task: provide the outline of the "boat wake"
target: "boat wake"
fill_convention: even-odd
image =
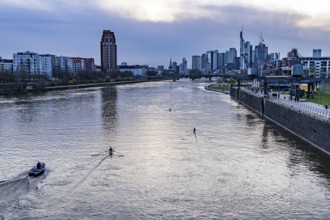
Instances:
[[[23,173],[13,179],[9,180],[5,180],[0,182],[0,202],[4,201],[5,202],[11,202],[17,200],[20,196],[28,194],[31,190],[34,190],[38,189],[38,184],[41,180],[45,178],[45,174],[37,178],[33,177],[29,177],[26,173]]]
[[[27,175],[23,177],[14,178],[16,179],[4,181],[0,183],[0,201],[7,202],[11,202],[17,200],[20,196],[28,193],[30,189],[30,184],[28,176]]]
[[[6,219],[7,217],[10,219],[12,218],[11,215],[16,212],[17,208],[20,207],[20,201],[33,190],[37,189],[40,178],[32,178],[27,175],[27,173],[24,173],[13,179],[9,180],[1,181],[0,184],[0,219]]]
[[[73,191],[83,183],[86,181],[86,180],[92,173],[94,171],[99,167],[106,158],[110,157],[110,155],[107,155],[88,172],[78,183],[73,186]]]

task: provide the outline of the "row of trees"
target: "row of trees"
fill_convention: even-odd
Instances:
[[[123,71],[115,70],[107,73],[102,71],[81,71],[77,73],[74,73],[57,68],[53,70],[52,78],[45,74],[33,74],[26,71],[22,69],[19,71],[8,71],[0,72],[0,90],[9,89],[9,88],[13,91],[24,91],[28,86],[32,86],[36,90],[40,90],[44,89],[46,85],[54,86],[61,85],[70,85],[75,84],[94,83],[114,81],[131,81],[140,78],[144,77],[151,78],[159,76],[156,71],[152,70],[146,72],[146,76],[136,76],[130,71]]]

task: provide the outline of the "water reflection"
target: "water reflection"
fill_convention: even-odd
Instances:
[[[330,187],[330,164],[329,157],[317,150],[312,146],[308,143],[298,138],[297,137],[281,127],[266,120],[265,120],[263,128],[262,139],[262,147],[265,149],[270,148],[269,144],[273,141],[277,143],[277,144],[271,147],[278,149],[272,149],[284,153],[283,149],[284,150],[288,151],[286,164],[290,171],[290,175],[301,175],[302,171],[305,167],[316,174],[326,177],[328,187]]]
[[[299,140],[279,127],[267,121],[245,107],[234,102],[226,95],[204,91],[205,84],[196,81],[181,81],[174,82],[144,83],[86,90],[65,91],[48,93],[44,97],[36,96],[33,103],[21,103],[18,108],[30,104],[37,110],[30,123],[16,123],[15,119],[17,115],[15,101],[0,110],[0,181],[9,180],[26,170],[36,159],[46,161],[51,171],[45,180],[35,183],[39,190],[26,190],[27,185],[10,181],[6,186],[12,185],[13,190],[2,199],[12,194],[20,206],[5,202],[0,208],[0,214],[9,219],[37,218],[42,219],[190,219],[305,219],[309,218],[326,219],[329,215],[329,164],[320,159],[319,154],[310,152]],[[115,155],[110,159],[106,152],[110,143],[115,149]],[[42,126],[35,127],[34,121],[39,121]],[[19,184],[23,187],[16,191]],[[194,126],[198,130],[193,133]]]
[[[330,186],[330,165],[329,156],[325,155],[308,143],[302,140],[286,130],[279,126],[262,118],[257,114],[243,106],[238,106],[236,115],[237,119],[241,121],[245,119],[246,127],[252,131],[261,130],[261,140],[260,144],[261,153],[274,155],[274,158],[281,156],[287,159],[282,162],[285,162],[289,173],[294,176],[299,176],[303,171],[301,170],[307,169],[319,176],[326,177],[325,185]],[[259,137],[255,136],[252,138],[255,139]],[[250,135],[254,135],[254,133],[250,133]]]
[[[106,88],[102,88],[101,93],[102,117],[103,121],[103,127],[111,133],[114,132],[117,127],[118,120],[117,109],[117,88],[115,87],[104,87]]]

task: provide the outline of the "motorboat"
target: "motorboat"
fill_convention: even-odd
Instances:
[[[33,176],[36,177],[44,173],[45,169],[45,163],[41,162],[37,162],[41,165],[39,166],[37,165],[30,169],[28,173],[29,176]]]

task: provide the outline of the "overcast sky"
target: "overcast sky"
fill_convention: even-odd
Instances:
[[[280,52],[282,58],[293,48],[297,48],[299,53],[303,56],[312,56],[312,49],[322,49],[322,56],[330,56],[330,8],[327,0],[226,0],[64,0],[0,0],[0,57],[11,60],[13,53],[29,51],[45,54],[94,58],[96,64],[100,65],[100,41],[103,29],[109,29],[115,33],[118,53],[118,64],[125,61],[129,64],[146,64],[150,66],[164,65],[168,66],[170,58],[180,63],[185,56],[188,61],[188,67],[191,68],[191,55],[200,55],[208,50],[218,50],[223,53],[231,47],[235,47],[239,52],[239,33],[243,26],[245,40],[249,41],[254,45],[258,45],[261,32],[270,52]]]

